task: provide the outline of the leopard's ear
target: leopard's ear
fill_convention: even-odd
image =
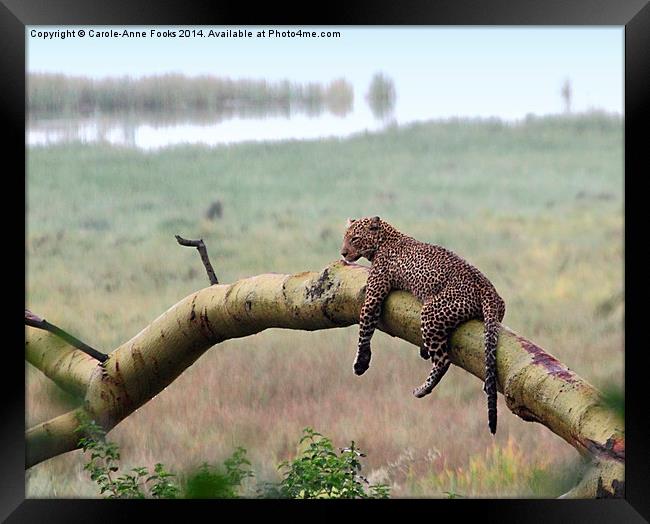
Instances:
[[[356,220],[357,219],[352,219],[348,217],[347,219],[346,226],[347,227],[348,227],[353,224]]]
[[[379,228],[380,222],[380,218],[379,216],[375,216],[371,218],[369,229],[372,230],[376,230]]]

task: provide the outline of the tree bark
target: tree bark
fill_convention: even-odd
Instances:
[[[108,431],[166,387],[209,348],[227,339],[244,337],[272,327],[306,330],[313,330],[347,326],[357,323],[364,297],[368,270],[363,266],[334,262],[319,273],[306,272],[293,275],[265,274],[244,279],[229,285],[214,285],[193,293],[173,306],[131,339],[114,350],[102,367],[95,360],[50,334],[27,327],[26,359],[62,387],[84,398],[83,409]],[[571,497],[624,496],[624,469],[625,447],[623,422],[604,403],[596,389],[538,346],[502,326],[497,351],[498,390],[505,396],[507,407],[523,420],[538,422],[560,436],[591,462],[591,468],[576,487],[564,496]],[[75,410],[27,431],[27,467],[78,447],[74,428]],[[394,290],[384,303],[379,329],[419,346],[421,303],[409,293]],[[452,336],[451,361],[480,379],[484,380],[483,322],[469,321],[459,327]]]

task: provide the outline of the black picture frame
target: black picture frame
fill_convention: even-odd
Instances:
[[[637,305],[643,296],[641,266],[644,262],[640,235],[646,222],[634,200],[643,197],[642,175],[648,173],[645,157],[650,69],[650,7],[647,0],[464,0],[343,3],[330,1],[320,9],[314,3],[288,8],[273,3],[250,6],[244,3],[120,0],[100,4],[74,0],[4,0],[0,6],[3,97],[0,102],[6,134],[4,156],[12,161],[6,172],[5,185],[16,172],[25,172],[25,26],[30,25],[351,25],[432,25],[625,26],[625,340],[625,391],[627,444],[625,498],[596,500],[418,500],[302,502],[290,501],[132,501],[25,499],[25,403],[24,390],[7,380],[25,363],[18,351],[22,322],[15,318],[8,333],[17,337],[14,345],[6,341],[3,356],[9,364],[1,382],[3,419],[0,428],[0,464],[4,473],[0,478],[0,518],[9,522],[110,522],[118,519],[188,517],[206,510],[207,519],[220,518],[225,511],[236,519],[251,511],[271,516],[268,512],[277,509],[279,518],[330,518],[335,515],[370,511],[386,514],[394,512],[407,518],[458,519],[477,517],[490,522],[645,522],[650,520],[650,426],[645,408],[645,365],[641,334],[645,310]],[[19,211],[13,209],[13,190],[5,191],[5,240],[13,234]],[[24,279],[11,278],[6,282],[25,297]],[[13,243],[5,241],[7,262],[17,259],[10,251]],[[21,313],[16,300],[11,302],[11,319]],[[24,207],[23,227],[27,221]]]

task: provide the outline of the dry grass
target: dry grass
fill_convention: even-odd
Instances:
[[[540,344],[597,387],[623,383],[622,188],[620,122],[577,120],[573,122],[530,123],[515,129],[494,128],[494,124],[431,124],[343,141],[248,145],[211,150],[187,147],[151,154],[93,146],[61,146],[29,152],[28,209],[28,308],[102,349],[116,347],[181,298],[207,283],[197,253],[177,247],[172,234],[204,238],[221,282],[263,272],[317,270],[337,257],[344,217],[378,213],[419,239],[441,243],[464,255],[490,276],[508,304],[505,324]],[[361,379],[351,372],[358,330],[352,327],[315,333],[275,330],[217,345],[158,396],[120,424],[109,436],[120,445],[125,467],[162,463],[179,472],[204,462],[221,462],[238,446],[246,447],[258,480],[278,480],[277,463],[294,455],[302,428],[310,425],[342,447],[353,440],[368,454],[366,472],[371,479],[390,482],[393,496],[446,497],[449,493],[472,497],[557,496],[566,483],[555,473],[576,462],[575,450],[543,427],[515,418],[499,397],[499,428],[495,438],[487,430],[485,398],[480,381],[454,366],[431,396],[418,400],[410,392],[430,371],[415,347],[377,332],[371,369]],[[82,471],[83,456],[76,451],[37,465],[28,472],[27,494],[31,497],[97,497],[94,486]],[[73,404],[36,370],[27,369],[27,426],[68,410]],[[215,224],[202,216],[214,194],[224,201],[224,218]],[[458,156],[459,140],[473,146]],[[435,142],[435,156],[426,147]]]
[[[351,373],[357,334],[353,328],[324,333],[291,333],[275,330],[213,348],[164,391],[122,423],[109,436],[120,445],[126,466],[151,465],[160,460],[176,472],[204,462],[222,462],[239,444],[247,449],[259,480],[278,480],[276,465],[294,455],[302,427],[313,426],[342,446],[353,440],[369,455],[365,468],[371,477],[388,468],[394,496],[440,496],[453,487],[445,481],[461,474],[469,459],[482,456],[486,450],[516,445],[521,449],[516,466],[527,464],[517,478],[526,478],[532,464],[547,466],[574,459],[574,451],[553,434],[541,428],[534,428],[511,415],[499,397],[500,422],[496,438],[486,430],[485,401],[480,382],[458,368],[452,368],[435,394],[421,402],[414,399],[410,390],[424,379],[429,370],[413,346],[379,333],[372,369],[361,379]],[[31,493],[41,496],[72,496],[93,493],[81,471],[82,457],[78,452],[51,460],[32,469],[49,471],[55,480],[49,487],[44,486],[38,473],[29,484]],[[466,480],[458,483],[458,492],[468,495],[526,495],[526,484],[517,486],[515,480],[505,487],[483,480],[466,491]],[[30,398],[44,398],[55,389],[35,373],[29,377]],[[30,409],[29,418],[34,421],[52,416],[57,411],[50,408]],[[68,486],[60,486],[60,477],[67,477]],[[432,475],[441,475],[434,483]]]

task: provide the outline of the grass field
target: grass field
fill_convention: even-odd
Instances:
[[[32,148],[28,153],[27,207],[27,307],[94,346],[108,351],[134,335],[172,304],[208,283],[197,253],[176,244],[174,234],[205,240],[221,283],[264,272],[288,273],[320,269],[338,257],[346,217],[378,215],[415,238],[448,246],[476,265],[491,279],[508,304],[504,324],[538,343],[598,388],[623,385],[623,128],[621,119],[602,115],[586,115],[564,118],[529,119],[515,126],[494,121],[427,122],[341,140],[245,144],[213,148],[182,146],[151,153],[107,146],[79,144]],[[152,467],[158,461],[179,472],[204,461],[221,462],[238,446],[246,447],[258,480],[277,480],[277,463],[293,456],[303,427],[312,426],[342,447],[354,439],[368,455],[366,473],[372,481],[390,482],[393,496],[546,497],[559,495],[577,471],[576,451],[543,427],[514,417],[499,395],[499,428],[495,438],[487,431],[485,398],[480,381],[454,366],[431,396],[418,400],[410,393],[427,375],[430,367],[420,359],[416,346],[376,333],[372,368],[361,379],[352,373],[357,327],[310,333],[276,329],[217,345],[172,384],[108,435],[121,446],[124,465]],[[27,472],[28,497],[97,497],[95,486],[82,470],[82,455],[76,451],[38,465]],[[36,370],[27,365],[27,427],[68,410],[74,404]],[[223,216],[211,222],[204,213],[216,199],[223,204]]]

